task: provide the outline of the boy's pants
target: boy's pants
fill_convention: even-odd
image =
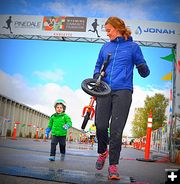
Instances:
[[[112,91],[111,94],[105,97],[98,97],[96,101],[96,112],[95,117],[96,133],[98,141],[98,153],[100,154],[105,152],[107,148],[108,140],[108,132],[109,122],[111,119],[110,126],[110,130],[109,151],[109,164],[111,165],[120,163],[119,162],[120,155],[122,140],[122,136],[123,130],[125,126],[129,111],[132,100],[132,92],[129,90],[120,90],[116,91]]]
[[[51,142],[51,151],[50,156],[55,156],[56,154],[56,147],[59,142],[60,153],[62,154],[65,154],[66,150],[66,136],[53,136]]]

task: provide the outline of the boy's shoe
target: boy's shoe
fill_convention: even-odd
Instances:
[[[65,158],[65,154],[61,154],[61,159],[63,162]]]
[[[108,179],[111,180],[120,180],[120,175],[119,177],[118,169],[116,165],[110,165],[108,169],[108,174],[109,172]]]
[[[55,156],[50,156],[49,159],[51,161],[55,161]]]
[[[106,150],[103,154],[99,154],[99,156],[96,162],[96,168],[97,170],[101,170],[103,168],[105,161],[108,156],[108,150]]]

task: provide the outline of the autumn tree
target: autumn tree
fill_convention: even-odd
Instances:
[[[132,129],[132,135],[135,137],[141,137],[145,135],[146,133],[146,126],[147,120],[144,112],[144,108],[136,108],[135,111],[134,119],[132,123],[133,128]]]
[[[167,119],[165,112],[168,105],[168,100],[163,94],[157,93],[155,95],[151,97],[147,96],[144,103],[144,107],[142,108],[138,108],[136,109],[134,118],[132,124],[132,135],[135,137],[141,137],[146,135],[147,123],[149,113],[152,111],[153,117],[153,121],[152,128],[153,130],[157,129],[165,124]]]

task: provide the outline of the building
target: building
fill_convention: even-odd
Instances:
[[[35,138],[38,134],[38,138],[44,138],[45,132],[45,130],[49,121],[49,116],[30,107],[24,104],[18,102],[14,100],[0,94],[0,136],[4,136],[4,137],[8,136],[12,136],[14,128],[15,126],[16,128],[16,136],[18,137]],[[77,129],[73,127],[72,127],[68,130],[67,139],[69,141],[80,141],[82,133],[84,133],[82,131]]]

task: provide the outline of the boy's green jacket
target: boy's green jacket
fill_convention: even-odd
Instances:
[[[70,127],[72,126],[72,125],[71,119],[67,114],[63,113],[58,114],[57,113],[53,114],[50,118],[50,120],[48,124],[48,127],[51,128],[51,134],[54,136],[66,136],[67,134],[67,130],[62,127],[66,124]]]

